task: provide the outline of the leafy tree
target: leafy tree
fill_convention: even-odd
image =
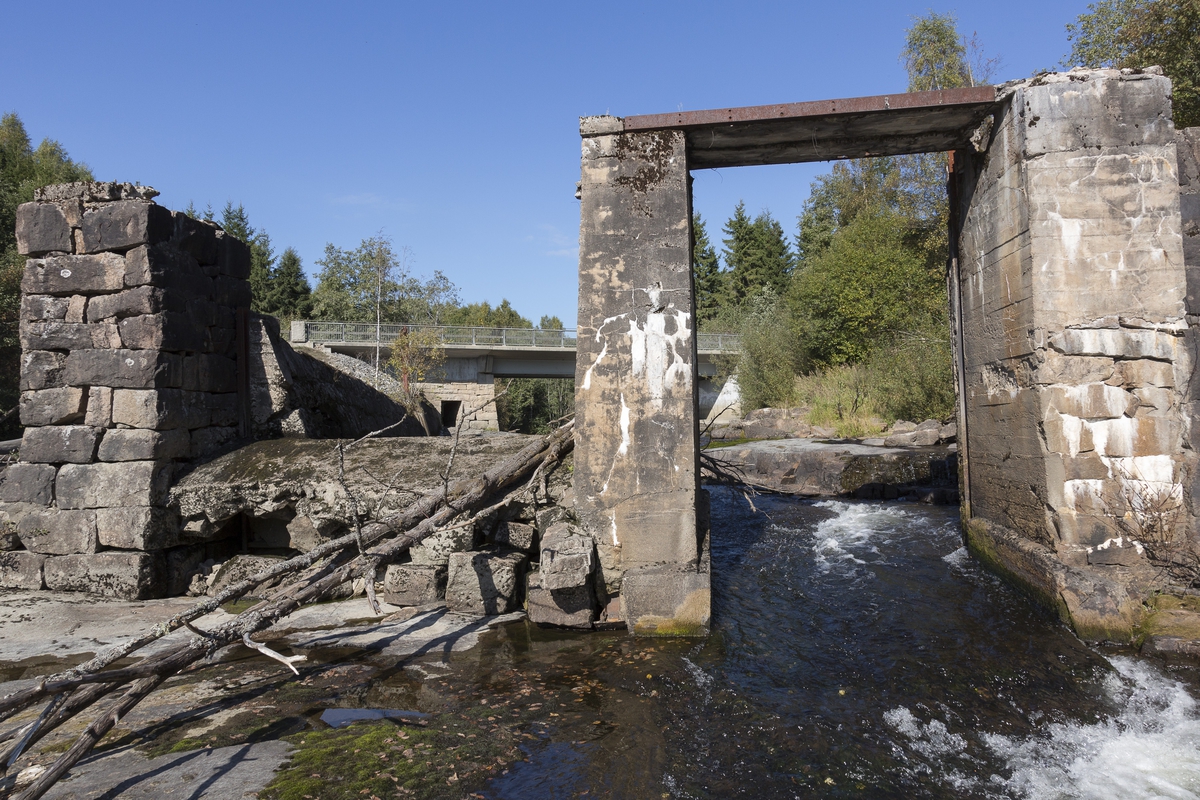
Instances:
[[[446,324],[460,326],[506,328],[534,328],[533,323],[518,313],[507,299],[503,299],[500,305],[493,308],[488,301],[470,304],[448,311],[445,316]]]
[[[719,258],[708,237],[704,223],[699,214],[694,214],[692,219],[693,245],[692,263],[697,321],[699,325],[714,320],[717,316],[725,300],[725,276],[720,270]]]
[[[769,287],[777,294],[782,294],[785,290],[794,265],[794,257],[780,224],[765,210],[752,220],[746,212],[744,202],[739,201],[732,216],[723,229],[727,237],[723,241],[725,248],[724,260],[729,270],[728,280],[731,300],[739,305],[763,287]]]
[[[20,204],[32,201],[35,189],[57,183],[93,180],[93,175],[85,164],[71,160],[62,145],[47,137],[34,149],[23,124],[16,113],[8,113],[0,117],[0,438],[9,438],[19,431],[16,415],[6,417],[8,411],[16,407],[19,391],[19,360],[20,348],[18,335],[20,300],[20,286],[25,260],[17,251],[15,235],[15,221],[17,208]]]
[[[537,327],[542,330],[555,331],[564,330],[564,325],[560,318],[555,316],[543,315],[540,320]]]
[[[271,276],[265,304],[266,312],[281,318],[294,319],[307,317],[311,314],[313,302],[311,288],[304,274],[300,257],[294,248],[289,247],[284,252]]]
[[[445,352],[437,331],[426,327],[403,327],[401,332],[389,345],[388,371],[401,381],[401,395],[396,399],[412,412],[416,413],[421,398],[415,384],[425,381],[441,368],[445,361]]]
[[[1172,95],[1175,124],[1179,127],[1200,126],[1200,0],[1103,0],[1088,6],[1089,12],[1079,16],[1074,24],[1067,24],[1068,39],[1072,42],[1072,51],[1063,61],[1063,67],[1074,66],[1132,68],[1159,65],[1172,81]]]
[[[956,19],[953,14],[941,14],[931,11],[926,16],[913,18],[913,23],[906,33],[905,47],[901,56],[909,76],[908,92],[960,88],[974,84],[966,60],[966,47],[957,29]]]
[[[741,355],[738,362],[737,377],[743,412],[764,407],[784,407],[792,405],[794,397],[794,383],[799,361],[798,341],[790,326],[786,306],[770,286],[764,286],[748,299],[740,329]]]
[[[379,321],[389,323],[432,324],[454,324],[446,320],[459,306],[458,291],[454,284],[440,272],[435,272],[431,278],[423,280],[409,273],[410,252],[404,247],[398,255],[389,239],[377,236],[363,240],[355,250],[346,250],[327,243],[323,258],[316,262],[321,268],[313,295],[312,315],[315,319],[339,321],[375,322],[377,301]]]

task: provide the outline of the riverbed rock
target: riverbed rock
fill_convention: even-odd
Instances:
[[[535,552],[537,541],[537,528],[533,525],[512,521],[499,521],[490,537],[493,544],[522,552],[531,555]]]
[[[567,590],[590,585],[597,562],[594,540],[567,523],[557,523],[549,528],[542,539],[540,554],[540,585],[548,590]]]
[[[446,604],[451,611],[486,615],[494,615],[507,613],[519,607],[528,559],[521,553],[487,550],[478,552],[454,553],[449,558],[446,592]]]
[[[217,571],[216,577],[208,588],[208,596],[215,596],[232,584],[240,582],[265,569],[271,568],[281,562],[282,558],[276,557],[239,554],[225,561]],[[274,580],[263,583],[251,590],[251,594],[265,590],[274,584]]]
[[[931,446],[937,444],[939,440],[939,432],[937,428],[926,428],[903,433],[892,434],[885,438],[884,445],[888,447],[898,447]]]
[[[47,556],[26,551],[14,551],[10,552],[0,552],[0,589],[16,589],[39,590],[43,588],[43,566],[46,560]]]
[[[45,587],[53,591],[84,592],[123,599],[136,600],[160,597],[165,593],[164,562],[161,553],[147,553],[112,551],[83,555],[66,555],[47,558],[44,564]]]
[[[447,566],[404,564],[388,565],[384,579],[384,599],[389,603],[399,606],[419,606],[445,599],[448,574]]]

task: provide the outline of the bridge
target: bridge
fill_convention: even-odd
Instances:
[[[449,426],[457,425],[460,410],[475,407],[490,397],[495,378],[576,378],[577,329],[546,330],[534,328],[420,325],[385,323],[299,320],[291,322],[290,339],[293,345],[312,346],[357,357],[372,356],[377,347],[386,352],[396,338],[405,333],[432,332],[447,355],[440,375],[420,385],[428,398],[441,408],[444,422]],[[700,333],[696,334],[699,411],[704,418],[715,408],[737,403],[736,383],[721,380],[719,358],[738,354],[741,340],[735,333]],[[469,427],[494,430],[497,422],[494,409],[488,408],[478,419],[466,422]]]

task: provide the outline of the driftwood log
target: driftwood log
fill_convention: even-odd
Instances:
[[[46,678],[31,687],[0,698],[0,723],[41,702],[46,704],[38,719],[0,734],[0,798],[10,797],[14,779],[7,775],[23,751],[51,731],[111,695],[119,694],[52,765],[13,797],[17,800],[38,799],[101,740],[114,725],[162,682],[230,644],[240,642],[282,620],[306,604],[319,601],[342,584],[363,576],[372,584],[378,569],[437,531],[495,511],[544,484],[544,478],[574,447],[572,420],[475,478],[444,482],[440,488],[425,495],[401,512],[362,524],[355,531],[297,557],[264,570],[191,607],[133,641],[109,649],[75,668]],[[231,600],[238,599],[266,581],[292,578],[262,601],[211,631],[200,631],[192,623]],[[134,665],[111,670],[106,667],[177,629],[187,627],[193,636]],[[252,641],[251,645],[287,664],[287,659]]]

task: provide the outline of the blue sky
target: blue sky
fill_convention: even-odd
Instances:
[[[535,323],[543,313],[575,320],[578,204],[572,195],[579,171],[578,116],[605,113],[624,115],[903,92],[907,79],[898,58],[910,18],[931,9],[956,13],[963,34],[977,32],[986,52],[1004,59],[996,80],[1019,78],[1056,64],[1068,49],[1064,26],[1086,10],[1086,3],[1055,0],[946,4],[923,2],[729,3],[266,3],[38,3],[7,0],[3,15],[9,34],[0,56],[0,111],[17,111],[35,141],[52,136],[103,179],[141,181],[163,192],[158,201],[173,208],[244,203],[253,225],[267,230],[277,251],[295,246],[311,276],[327,241],[347,248],[380,231],[411,251],[414,273],[442,271],[459,286],[464,301],[508,299]],[[696,172],[694,202],[715,235],[740,198],[753,213],[767,207],[791,234],[813,177],[829,168],[824,164]]]

